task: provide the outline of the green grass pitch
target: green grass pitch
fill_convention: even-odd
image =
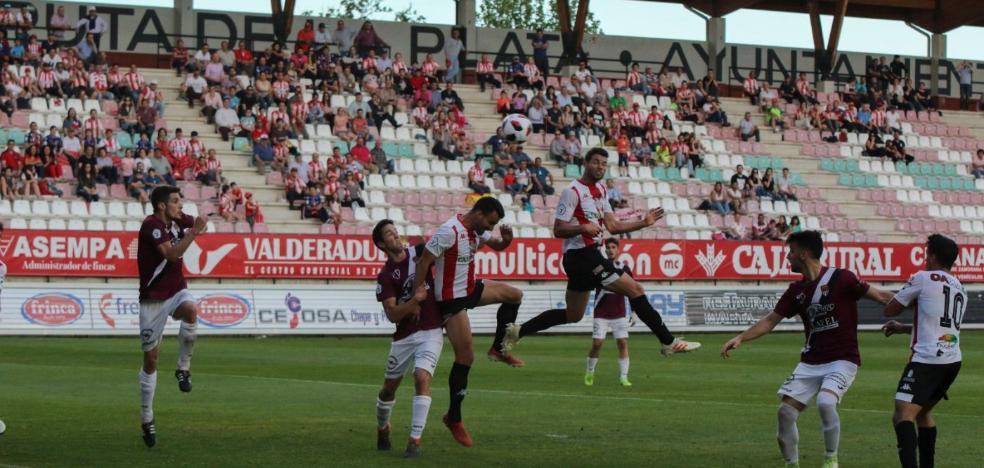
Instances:
[[[374,404],[389,345],[387,338],[247,338],[199,337],[193,364],[194,392],[181,395],[172,376],[177,344],[174,338],[164,340],[155,409],[158,431],[158,447],[147,450],[140,439],[137,371],[141,361],[138,338],[0,338],[0,416],[9,428],[0,438],[0,467],[81,466],[439,466],[578,467],[582,466],[709,467],[759,467],[782,466],[774,438],[777,401],[774,392],[797,363],[802,334],[776,334],[745,344],[728,362],[716,354],[730,334],[690,335],[705,344],[698,353],[662,358],[653,335],[638,332],[630,338],[632,388],[618,387],[615,345],[610,339],[603,350],[594,387],[583,386],[584,359],[591,340],[586,336],[547,336],[527,338],[515,350],[528,364],[517,370],[484,359],[490,336],[476,337],[477,360],[471,373],[463,419],[477,444],[471,448],[457,446],[439,420],[447,405],[447,375],[453,356],[447,342],[433,385],[433,402],[419,460],[401,459],[409,425],[412,384],[407,378],[398,394],[394,413],[393,452],[376,452]],[[840,459],[842,467],[898,467],[890,416],[895,385],[907,357],[907,337],[886,338],[874,333],[862,333],[862,369],[841,406],[842,432]],[[938,467],[980,467],[984,458],[984,397],[984,332],[963,333],[964,367],[947,400],[938,409]],[[802,467],[821,465],[823,443],[816,411],[811,406],[800,419]]]

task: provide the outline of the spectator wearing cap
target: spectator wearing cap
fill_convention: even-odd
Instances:
[[[107,29],[107,25],[104,19],[97,14],[97,10],[95,6],[89,6],[87,10],[87,15],[79,20],[76,25],[76,27],[80,33],[92,34],[94,44],[96,49],[98,49],[102,35]]]

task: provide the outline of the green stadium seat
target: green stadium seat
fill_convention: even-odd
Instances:
[[[845,160],[839,159],[833,161],[834,169],[837,172],[847,172],[847,161]]]
[[[233,151],[248,151],[250,146],[249,140],[244,137],[236,137],[233,141],[233,146],[232,144]]]
[[[780,170],[784,167],[784,163],[782,159],[777,157],[773,157],[771,161],[771,167],[777,172],[782,171]]]
[[[821,170],[830,171],[834,171],[834,165],[832,160],[828,159],[822,159],[820,162],[820,168]]]
[[[930,190],[940,190],[941,186],[939,178],[935,177],[928,177],[927,180],[927,188]]]
[[[709,175],[707,170],[699,167],[695,169],[695,174],[696,178],[702,181],[707,182],[709,181]]]
[[[945,164],[944,167],[944,174],[948,176],[955,176],[957,175],[956,166],[951,164]]]
[[[968,191],[972,191],[976,190],[975,184],[973,179],[964,179],[962,180],[963,190]]]
[[[577,178],[581,176],[581,171],[579,170],[579,166],[572,164],[568,164],[564,170],[565,177],[572,178]]]
[[[946,173],[942,164],[932,164],[932,171],[933,175],[938,176],[942,176]]]
[[[667,172],[665,167],[655,167],[653,170],[653,177],[657,179],[664,180],[667,178]]]
[[[117,132],[116,137],[121,147],[125,149],[134,148],[134,143],[130,134],[122,131],[118,133]]]
[[[953,181],[951,178],[947,177],[942,177],[938,180],[940,180],[940,189],[943,190],[950,191],[948,190],[953,190]]]
[[[406,143],[402,143],[399,145],[398,154],[402,157],[411,158],[415,156],[414,152],[413,145]],[[345,144],[346,148],[342,150],[344,154],[348,152],[347,146],[349,146],[343,142],[340,142],[340,145]]]
[[[930,164],[926,163],[919,163],[919,171],[921,175],[927,176],[932,175],[932,168]]]
[[[869,174],[864,176],[864,186],[870,188],[872,188],[879,187],[879,186],[876,175]]]
[[[13,139],[17,145],[23,145],[25,137],[25,133],[23,130],[16,128],[9,128],[7,137],[4,140]],[[5,140],[3,145],[5,146]]]
[[[399,155],[398,146],[395,142],[387,141],[382,144],[383,151],[389,156],[394,157]]]
[[[858,160],[850,160],[846,162],[847,170],[847,171],[853,173],[858,172],[860,171],[859,167],[859,163]]]
[[[667,170],[667,179],[674,181],[679,181],[683,180],[681,174],[680,169],[674,167]]]
[[[803,185],[802,175],[798,173],[795,173],[791,175],[791,182],[795,185]]]
[[[927,178],[923,176],[916,176],[914,179],[914,185],[918,188],[923,189],[927,189],[928,185]]]
[[[838,183],[841,185],[850,187],[853,186],[853,183],[851,175],[847,174],[841,174],[838,178]]]
[[[895,165],[896,172],[900,173],[901,174],[907,174],[907,167],[905,163],[901,162],[896,162]]]

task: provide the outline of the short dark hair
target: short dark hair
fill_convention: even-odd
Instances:
[[[608,237],[604,242],[605,246],[609,245],[610,244],[615,244],[617,247],[619,244],[619,242],[617,238],[613,237]]]
[[[800,248],[809,251],[815,259],[820,259],[823,252],[823,242],[820,232],[813,230],[806,230],[799,232],[789,235],[786,241],[787,245],[795,245]]]
[[[154,211],[156,212],[160,203],[167,203],[171,194],[176,193],[180,194],[180,189],[174,186],[164,185],[155,188],[152,192],[150,198]]]
[[[953,240],[941,234],[931,234],[927,240],[927,254],[932,254],[945,269],[950,269],[955,262],[959,254],[959,248],[957,243]]]
[[[608,158],[610,154],[603,148],[598,147],[594,147],[587,152],[585,156],[585,162],[587,163],[591,161],[594,156],[599,155],[603,157]]]
[[[483,214],[488,214],[493,212],[497,213],[500,219],[504,217],[504,209],[499,200],[490,196],[483,197],[476,201],[471,210],[473,212],[479,212]]]
[[[382,243],[383,239],[383,229],[388,225],[392,225],[395,223],[390,219],[383,219],[377,223],[373,229],[371,234],[374,245],[378,246]]]

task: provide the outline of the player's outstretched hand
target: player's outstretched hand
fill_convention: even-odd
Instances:
[[[720,354],[722,358],[730,358],[730,351],[738,348],[741,346],[742,340],[736,336],[727,342],[722,348]]]
[[[513,231],[511,226],[506,224],[502,224],[499,228],[501,239],[505,242],[511,242],[513,239]]]
[[[903,324],[895,320],[891,320],[882,325],[881,329],[886,337],[889,337],[895,334],[904,333],[906,328]]]
[[[644,220],[648,226],[651,226],[657,222],[658,220],[663,218],[664,214],[664,210],[661,208],[656,208],[648,211],[645,216]]]
[[[193,229],[194,234],[197,235],[204,233],[207,229],[207,220],[201,216],[197,216],[194,222]]]

